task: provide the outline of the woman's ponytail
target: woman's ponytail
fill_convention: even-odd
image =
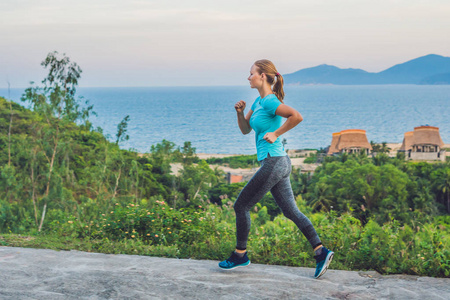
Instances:
[[[273,87],[273,91],[274,93],[282,103],[285,95],[283,87],[284,82],[283,78],[281,74],[277,73],[276,76],[276,81]]]

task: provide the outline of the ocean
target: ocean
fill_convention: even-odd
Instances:
[[[247,102],[247,111],[258,96],[258,92],[246,86],[232,86],[228,87],[138,87],[116,88],[79,88],[76,93],[91,102],[97,115],[90,118],[95,127],[100,126],[113,142],[118,124],[127,115],[131,116],[128,125],[129,140],[120,144],[123,149],[134,149],[140,152],[148,152],[151,146],[160,142],[164,139],[174,142],[177,146],[183,146],[185,141],[190,141],[198,153],[251,154],[255,153],[254,132],[244,136],[238,128],[234,106],[237,101],[242,100]],[[302,114],[304,121],[281,137],[287,139],[286,149],[325,148],[331,143],[332,133],[347,129],[363,129],[367,131],[368,140],[376,142],[402,143],[404,132],[412,131],[414,127],[426,124],[439,127],[443,143],[450,143],[450,85],[375,85],[353,86],[318,85],[316,86],[286,86],[284,102]],[[19,102],[24,89],[11,89],[10,94],[13,100]],[[0,89],[0,96],[8,97],[8,89]]]

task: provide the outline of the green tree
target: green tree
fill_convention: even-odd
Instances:
[[[332,207],[333,202],[331,196],[331,191],[330,186],[326,183],[326,179],[324,177],[322,181],[321,179],[315,186],[312,195],[311,200],[309,203],[313,209],[322,211],[327,212],[329,212]]]
[[[443,197],[443,203],[446,207],[448,213],[450,213],[450,169],[449,167],[445,167],[437,170],[432,173],[431,176],[432,182],[434,182],[434,185],[438,191],[442,193]]]
[[[129,140],[129,135],[125,132],[127,132],[128,123],[130,119],[130,117],[128,114],[127,116],[123,118],[121,122],[120,122],[117,127],[116,139],[116,143],[118,146],[119,142],[121,142]]]
[[[294,169],[291,173],[291,177],[292,187],[294,194],[303,194],[307,193],[307,188],[309,183],[311,179],[311,175],[308,173],[302,173],[300,169]]]
[[[389,156],[384,153],[379,153],[373,157],[373,161],[374,165],[379,166],[383,165],[389,162]]]
[[[184,145],[181,151],[182,156],[182,160],[183,166],[188,166],[192,164],[196,161],[198,161],[198,158],[195,153],[196,149],[197,148],[192,147],[191,142],[187,141],[188,142],[184,142]]]
[[[69,58],[63,54],[62,58],[58,58],[58,52],[49,53],[41,65],[50,71],[47,76],[42,82],[45,87],[33,87],[27,88],[21,100],[30,104],[35,111],[40,113],[44,118],[46,122],[46,126],[42,126],[39,130],[43,133],[37,140],[48,162],[46,185],[45,192],[42,199],[44,203],[39,229],[41,231],[44,220],[50,193],[55,164],[57,158],[58,152],[67,149],[64,134],[61,129],[73,122],[87,120],[93,107],[80,108],[80,104],[78,99],[76,99],[76,90],[82,69],[75,63],[71,63]]]
[[[389,153],[391,150],[392,149],[388,147],[386,142],[382,142],[381,144],[378,144],[372,141],[370,143],[372,147],[372,152],[375,153]]]

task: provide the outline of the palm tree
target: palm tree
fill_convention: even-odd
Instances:
[[[372,141],[370,141],[370,142],[372,149],[372,153],[379,153],[381,149],[381,146],[378,144]]]
[[[327,183],[323,182],[318,182],[315,186],[312,197],[312,199],[309,204],[311,205],[313,209],[319,209],[328,212],[332,206],[332,200],[330,196],[331,192],[330,187]]]
[[[372,147],[372,153],[389,153],[392,149],[388,147],[386,142],[382,142],[381,144],[378,144],[372,141],[370,143]]]
[[[300,173],[299,178],[300,193],[303,194],[305,194],[307,192],[307,188],[310,178],[310,174],[308,173]]]
[[[380,151],[382,153],[389,153],[392,149],[388,147],[386,142],[382,142],[381,148]]]

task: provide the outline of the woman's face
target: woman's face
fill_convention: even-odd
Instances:
[[[250,85],[251,88],[257,88],[263,85],[263,78],[262,74],[259,73],[258,70],[257,66],[253,65],[252,66],[250,71],[250,75],[248,78]]]

